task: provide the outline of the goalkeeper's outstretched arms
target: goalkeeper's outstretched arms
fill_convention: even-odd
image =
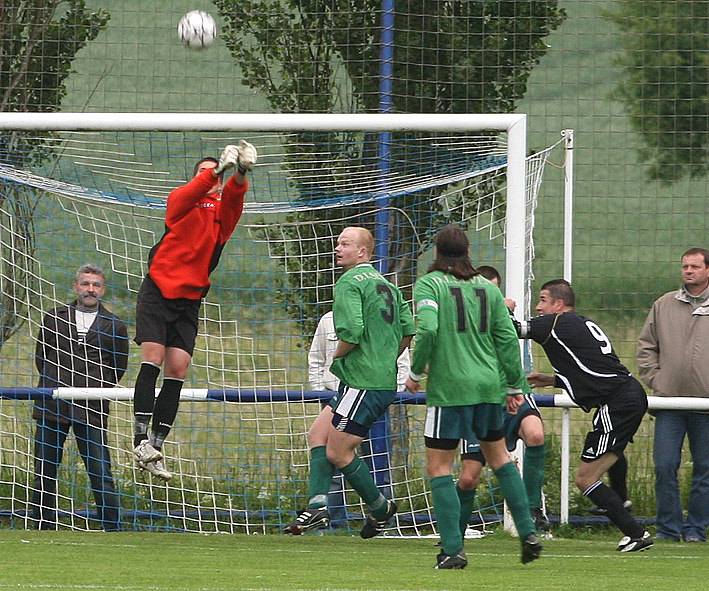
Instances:
[[[226,145],[219,159],[219,165],[213,170],[216,177],[229,170],[236,169],[235,180],[237,184],[243,184],[247,173],[252,170],[257,160],[258,156],[256,148],[250,143],[244,140],[240,140],[238,145]]]
[[[226,145],[220,157],[218,164],[213,173],[218,176],[227,171],[233,170],[234,174],[224,185],[222,191],[221,225],[220,234],[220,243],[225,243],[231,235],[242,214],[244,205],[245,195],[249,187],[249,183],[246,176],[256,163],[257,157],[257,151],[255,147],[245,140],[241,140],[237,145]]]

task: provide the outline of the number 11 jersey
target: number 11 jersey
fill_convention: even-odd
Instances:
[[[508,386],[523,392],[529,391],[522,365],[518,337],[499,289],[480,275],[467,280],[459,279],[450,274],[439,271],[433,271],[417,280],[414,291],[416,310],[416,337],[412,361],[412,373],[420,374],[427,370],[428,380],[426,388],[428,406],[465,406],[486,403],[504,403]]]

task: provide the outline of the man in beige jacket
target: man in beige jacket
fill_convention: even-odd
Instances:
[[[656,396],[695,397],[709,398],[709,249],[691,248],[681,256],[683,285],[679,289],[665,294],[655,301],[639,337],[637,358],[640,377]],[[709,518],[709,413],[686,410],[655,410],[654,448],[657,538],[676,541],[705,542]],[[677,477],[684,437],[688,436],[693,468],[686,521],[683,517]]]

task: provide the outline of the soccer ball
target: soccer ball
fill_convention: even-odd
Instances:
[[[209,47],[214,41],[218,33],[216,24],[212,16],[205,12],[200,10],[194,10],[185,14],[180,20],[177,28],[179,37],[184,45],[189,48],[199,50]]]

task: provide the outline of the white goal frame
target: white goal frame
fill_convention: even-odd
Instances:
[[[528,314],[527,258],[530,248],[526,216],[527,206],[526,184],[527,180],[527,116],[523,114],[336,114],[311,113],[307,114],[239,113],[143,113],[123,112],[89,113],[74,112],[58,113],[34,113],[0,112],[0,131],[43,132],[90,132],[101,131],[124,132],[166,132],[171,131],[194,132],[376,132],[452,132],[459,133],[489,131],[506,132],[506,212],[504,226],[505,272],[505,294],[522,305],[517,306],[516,313],[522,319]],[[69,392],[58,393],[65,397],[86,398],[132,399],[132,389],[116,388],[100,392],[71,388]],[[202,398],[203,391],[185,389],[182,398]],[[520,353],[525,349],[524,341],[520,341]],[[387,190],[382,188],[382,197],[387,198]]]
[[[105,113],[34,113],[0,112],[0,130],[31,131],[238,131],[242,132],[355,131],[387,132],[398,131],[452,131],[459,132],[491,130],[507,132],[507,142],[505,247],[506,251],[505,294],[518,302],[525,302],[525,258],[527,250],[527,236],[525,231],[525,195],[527,128],[527,116],[523,114],[321,114],[312,113],[284,114],[263,113],[257,114],[205,113],[131,113],[127,112]]]

